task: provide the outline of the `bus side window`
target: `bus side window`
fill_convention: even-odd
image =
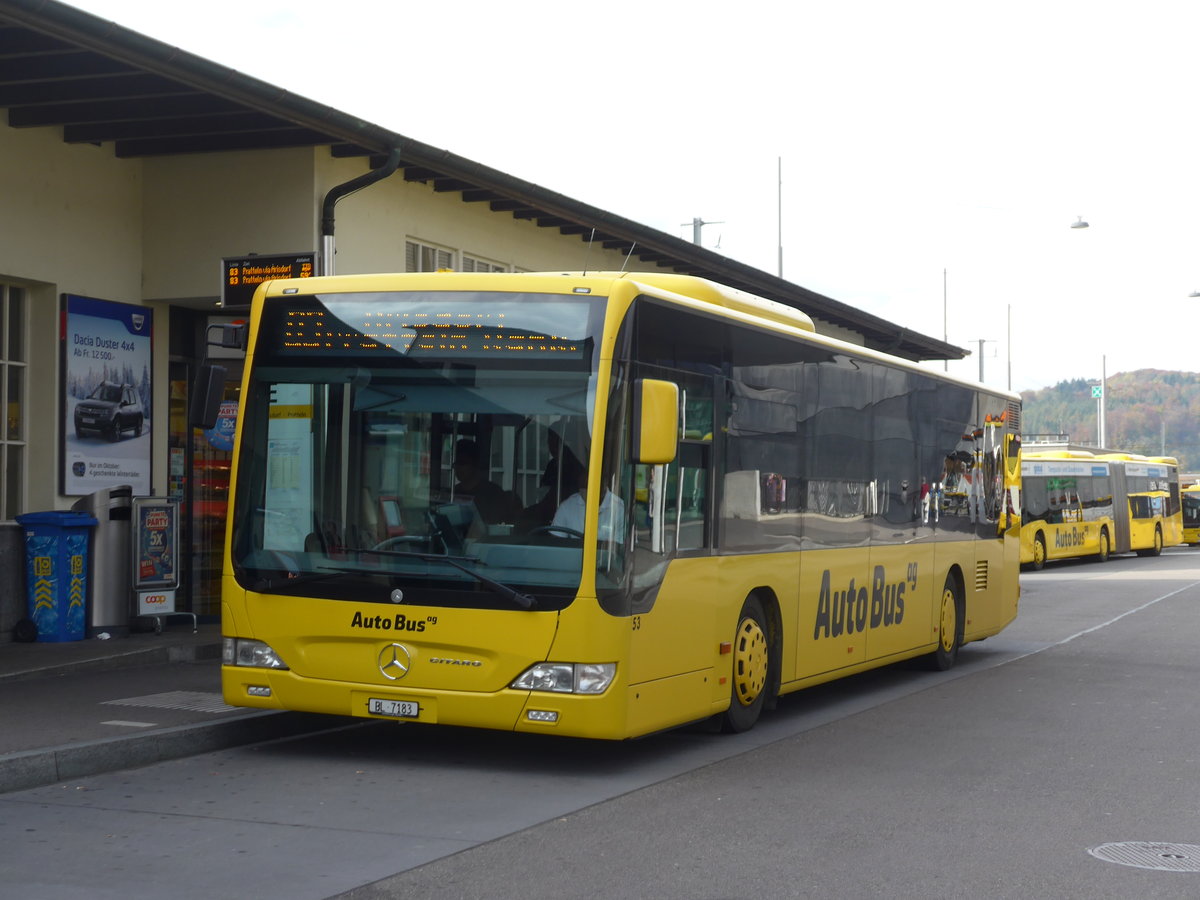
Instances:
[[[669,465],[635,465],[634,518],[638,543],[659,554],[707,548],[710,539],[709,486],[713,421],[712,380],[672,371],[668,377],[679,384],[681,405],[680,436],[676,458]]]

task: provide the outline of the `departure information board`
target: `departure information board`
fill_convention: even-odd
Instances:
[[[226,258],[222,260],[222,306],[229,308],[249,308],[256,288],[265,281],[280,279],[312,277],[315,273],[315,253],[299,253],[266,256],[250,255],[243,257]]]

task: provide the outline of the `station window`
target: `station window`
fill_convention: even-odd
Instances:
[[[508,272],[507,267],[501,264],[470,256],[464,254],[462,262],[462,272]]]
[[[406,241],[406,272],[433,272],[453,268],[453,253],[445,249],[413,241]]]
[[[4,399],[4,415],[0,425],[0,472],[4,472],[0,484],[0,519],[11,520],[20,512],[25,485],[27,426],[24,403],[27,375],[26,331],[27,301],[25,288],[0,282],[0,394]]]

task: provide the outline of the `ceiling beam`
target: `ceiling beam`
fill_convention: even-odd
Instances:
[[[235,135],[216,135],[156,138],[117,141],[115,145],[116,156],[123,158],[142,156],[156,156],[186,153],[219,152],[252,149],[275,149],[333,143],[334,138],[309,129],[292,127],[288,129],[252,132]]]
[[[294,128],[290,122],[270,115],[246,111],[221,115],[183,117],[178,118],[120,122],[102,122],[65,126],[64,141],[68,143],[88,143],[149,138],[161,138],[271,131]]]

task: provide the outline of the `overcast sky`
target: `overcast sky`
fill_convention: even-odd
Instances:
[[[977,379],[981,360],[987,384],[1020,390],[1145,368],[1199,371],[1195,334],[1200,311],[1200,222],[1196,170],[1200,141],[1196,98],[1200,4],[1192,0],[1144,0],[1137,4],[1103,4],[1088,0],[1012,0],[1005,4],[877,0],[735,2],[615,0],[605,3],[364,0],[207,0],[203,5],[150,0],[71,0],[71,5],[411,137],[689,240],[694,217],[702,218],[704,246],[778,275],[781,244],[784,278],[904,326],[973,350],[950,371]]]

